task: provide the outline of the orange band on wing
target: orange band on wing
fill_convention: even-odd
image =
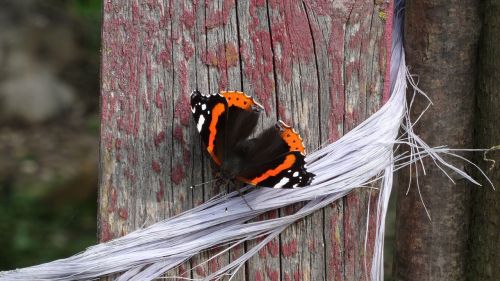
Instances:
[[[302,139],[298,133],[294,131],[292,127],[287,125],[282,121],[280,120],[279,124],[282,130],[281,135],[282,139],[287,143],[290,148],[290,151],[298,151],[304,155],[305,155],[305,149],[303,144]]]
[[[225,109],[225,107],[223,103],[218,103],[213,107],[212,112],[212,116],[211,121],[209,127],[209,137],[207,149],[209,153],[217,164],[220,165],[220,161],[217,158],[213,152],[214,150],[214,145],[215,137],[217,132],[217,128],[216,128],[220,115],[224,113]]]
[[[286,156],[284,161],[277,167],[273,169],[267,171],[263,174],[258,177],[255,178],[248,181],[251,184],[256,185],[270,177],[278,175],[278,174],[287,169],[291,168],[294,164],[296,160],[296,159],[295,155],[291,154],[290,154]]]
[[[225,97],[229,107],[234,106],[241,108],[245,110],[251,110],[252,106],[256,106],[262,108],[262,106],[253,100],[253,98],[244,94],[243,92],[231,91],[221,91],[221,95]]]

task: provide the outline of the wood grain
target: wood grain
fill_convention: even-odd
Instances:
[[[433,105],[414,127],[415,132],[432,147],[445,144],[454,149],[472,148],[473,126],[473,106],[475,97],[474,80],[480,23],[479,14],[479,2],[465,0],[448,2],[431,0],[415,1],[407,1],[405,32],[407,62],[419,76],[419,87],[431,97]],[[397,204],[395,269],[394,280],[466,280],[468,234],[470,209],[470,188],[466,180],[454,174],[451,175],[456,184],[452,183],[430,159],[423,159],[427,174],[422,178],[423,170],[418,166],[419,177],[419,188],[416,184],[416,169],[412,171],[410,189],[407,195],[409,169],[404,169],[400,181]],[[415,102],[412,117],[414,121],[427,105],[425,98],[418,98]],[[448,157],[444,158],[457,167],[464,168],[465,163]],[[432,222],[427,216],[421,201],[418,187],[431,216]],[[462,156],[470,159],[471,153],[463,153]],[[443,16],[447,18],[446,22],[442,21]]]
[[[469,245],[468,249],[470,254],[467,270],[467,279],[475,281],[492,281],[500,277],[500,254],[500,242],[498,238],[498,231],[500,227],[500,193],[497,188],[500,184],[500,150],[487,152],[486,157],[497,162],[485,161],[483,152],[479,152],[475,155],[474,159],[487,174],[496,187],[495,192],[479,173],[475,174],[477,179],[481,179],[482,187],[472,187],[472,196],[471,205],[472,209]],[[500,40],[500,19],[498,15],[500,11],[500,2],[492,0],[481,2],[481,14],[483,21],[478,51],[479,59],[477,78],[478,89],[476,103],[474,130],[475,147],[482,148],[488,148],[500,145],[500,109],[500,49],[497,44]]]
[[[196,88],[205,94],[224,90],[242,90],[256,98],[266,108],[259,124],[260,129],[273,125],[280,119],[293,126],[302,134],[308,152],[317,149],[322,143],[334,141],[361,122],[379,107],[383,96],[387,59],[385,17],[391,5],[383,1],[278,1],[274,0],[230,1],[223,0],[211,1],[108,1],[104,3],[102,38],[101,139],[99,216],[100,240],[106,241],[190,208],[229,188],[211,183],[191,190],[188,186],[213,179],[215,170],[201,147],[200,140],[192,123],[189,107],[189,93]],[[368,191],[361,191],[293,225],[254,256],[234,280],[362,280],[366,277],[364,245]],[[257,242],[252,241],[215,260],[190,270],[219,249],[214,249],[198,255],[168,275],[199,278],[206,276],[240,255]],[[297,209],[299,205],[263,214],[260,219],[286,215]]]

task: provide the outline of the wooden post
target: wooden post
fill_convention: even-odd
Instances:
[[[500,274],[500,241],[497,236],[500,228],[500,194],[498,190],[500,181],[500,150],[487,152],[486,158],[494,161],[484,161],[484,153],[478,153],[475,159],[493,182],[496,186],[496,191],[492,190],[490,186],[485,180],[481,181],[483,187],[473,187],[472,194],[472,201],[471,228],[469,250],[470,255],[467,280],[477,280],[492,281],[497,279]],[[500,1],[490,0],[481,2],[482,17],[483,21],[479,46],[479,60],[477,80],[478,87],[474,133],[476,147],[487,148],[500,145],[500,87],[500,49],[498,45],[500,41],[500,20],[498,16],[500,12]]]
[[[412,73],[418,74],[419,86],[424,92],[428,93],[434,104],[413,129],[431,146],[444,145],[454,148],[471,148],[473,132],[474,88],[476,54],[479,31],[478,1],[472,0],[449,1],[435,0],[411,0],[406,3],[405,43],[407,55],[407,63],[411,68]],[[452,183],[430,159],[424,159],[426,173],[424,177],[422,168],[418,167],[421,194],[432,218],[431,222],[427,216],[419,196],[415,168],[411,180],[412,184],[408,193],[409,170],[405,168],[399,182],[396,228],[395,280],[465,280],[467,249],[470,191],[470,187],[464,179],[452,174],[456,184]],[[414,104],[413,121],[425,107],[428,101],[418,97]],[[447,157],[455,166],[464,167],[464,162]],[[470,154],[462,154],[470,159]]]
[[[205,94],[224,90],[242,90],[256,98],[265,108],[259,127],[264,128],[276,123],[278,118],[294,126],[302,135],[309,151],[316,149],[321,143],[334,141],[379,109],[384,91],[388,91],[387,70],[391,28],[390,21],[391,5],[385,1],[350,0],[338,1],[237,1],[233,0],[201,1],[165,1],[105,0],[102,35],[102,79],[101,100],[102,110],[99,207],[100,241],[107,241],[195,206],[227,188],[209,184],[202,188],[189,189],[190,185],[214,178],[210,163],[202,148],[188,107],[190,91],[196,88]],[[366,257],[363,250],[369,190],[362,190],[288,228],[279,238],[271,242],[239,272],[237,280],[363,280],[367,275],[364,264],[370,265],[371,249]],[[206,252],[180,267],[170,275],[199,278],[207,275],[243,253],[245,247],[241,247],[190,273],[192,267],[210,254]],[[292,212],[295,206],[263,215],[268,218]]]

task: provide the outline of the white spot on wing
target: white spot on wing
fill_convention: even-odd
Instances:
[[[201,108],[203,109],[201,110],[206,110],[206,104],[202,104]]]
[[[192,110],[193,115],[196,111],[196,107],[194,106],[191,108]]]
[[[203,115],[200,115],[199,119],[198,120],[197,126],[198,132],[201,132],[203,125],[205,121],[205,119]]]
[[[284,178],[281,179],[280,182],[279,182],[273,187],[276,188],[280,188],[282,187],[289,182],[289,178],[284,177]]]
[[[293,177],[297,177],[299,174],[299,172],[297,171],[293,173]]]

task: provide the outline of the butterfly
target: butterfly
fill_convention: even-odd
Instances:
[[[257,125],[258,119],[263,107],[252,98],[242,92],[232,91],[223,91],[219,93],[206,96],[196,90],[191,93],[190,103],[192,114],[197,128],[205,148],[213,161],[218,167],[222,176],[227,179],[235,179],[251,185],[276,188],[293,188],[306,186],[311,182],[315,175],[307,171],[305,164],[305,150],[300,136],[295,130],[280,120],[277,124],[265,130],[255,137],[251,137]]]

